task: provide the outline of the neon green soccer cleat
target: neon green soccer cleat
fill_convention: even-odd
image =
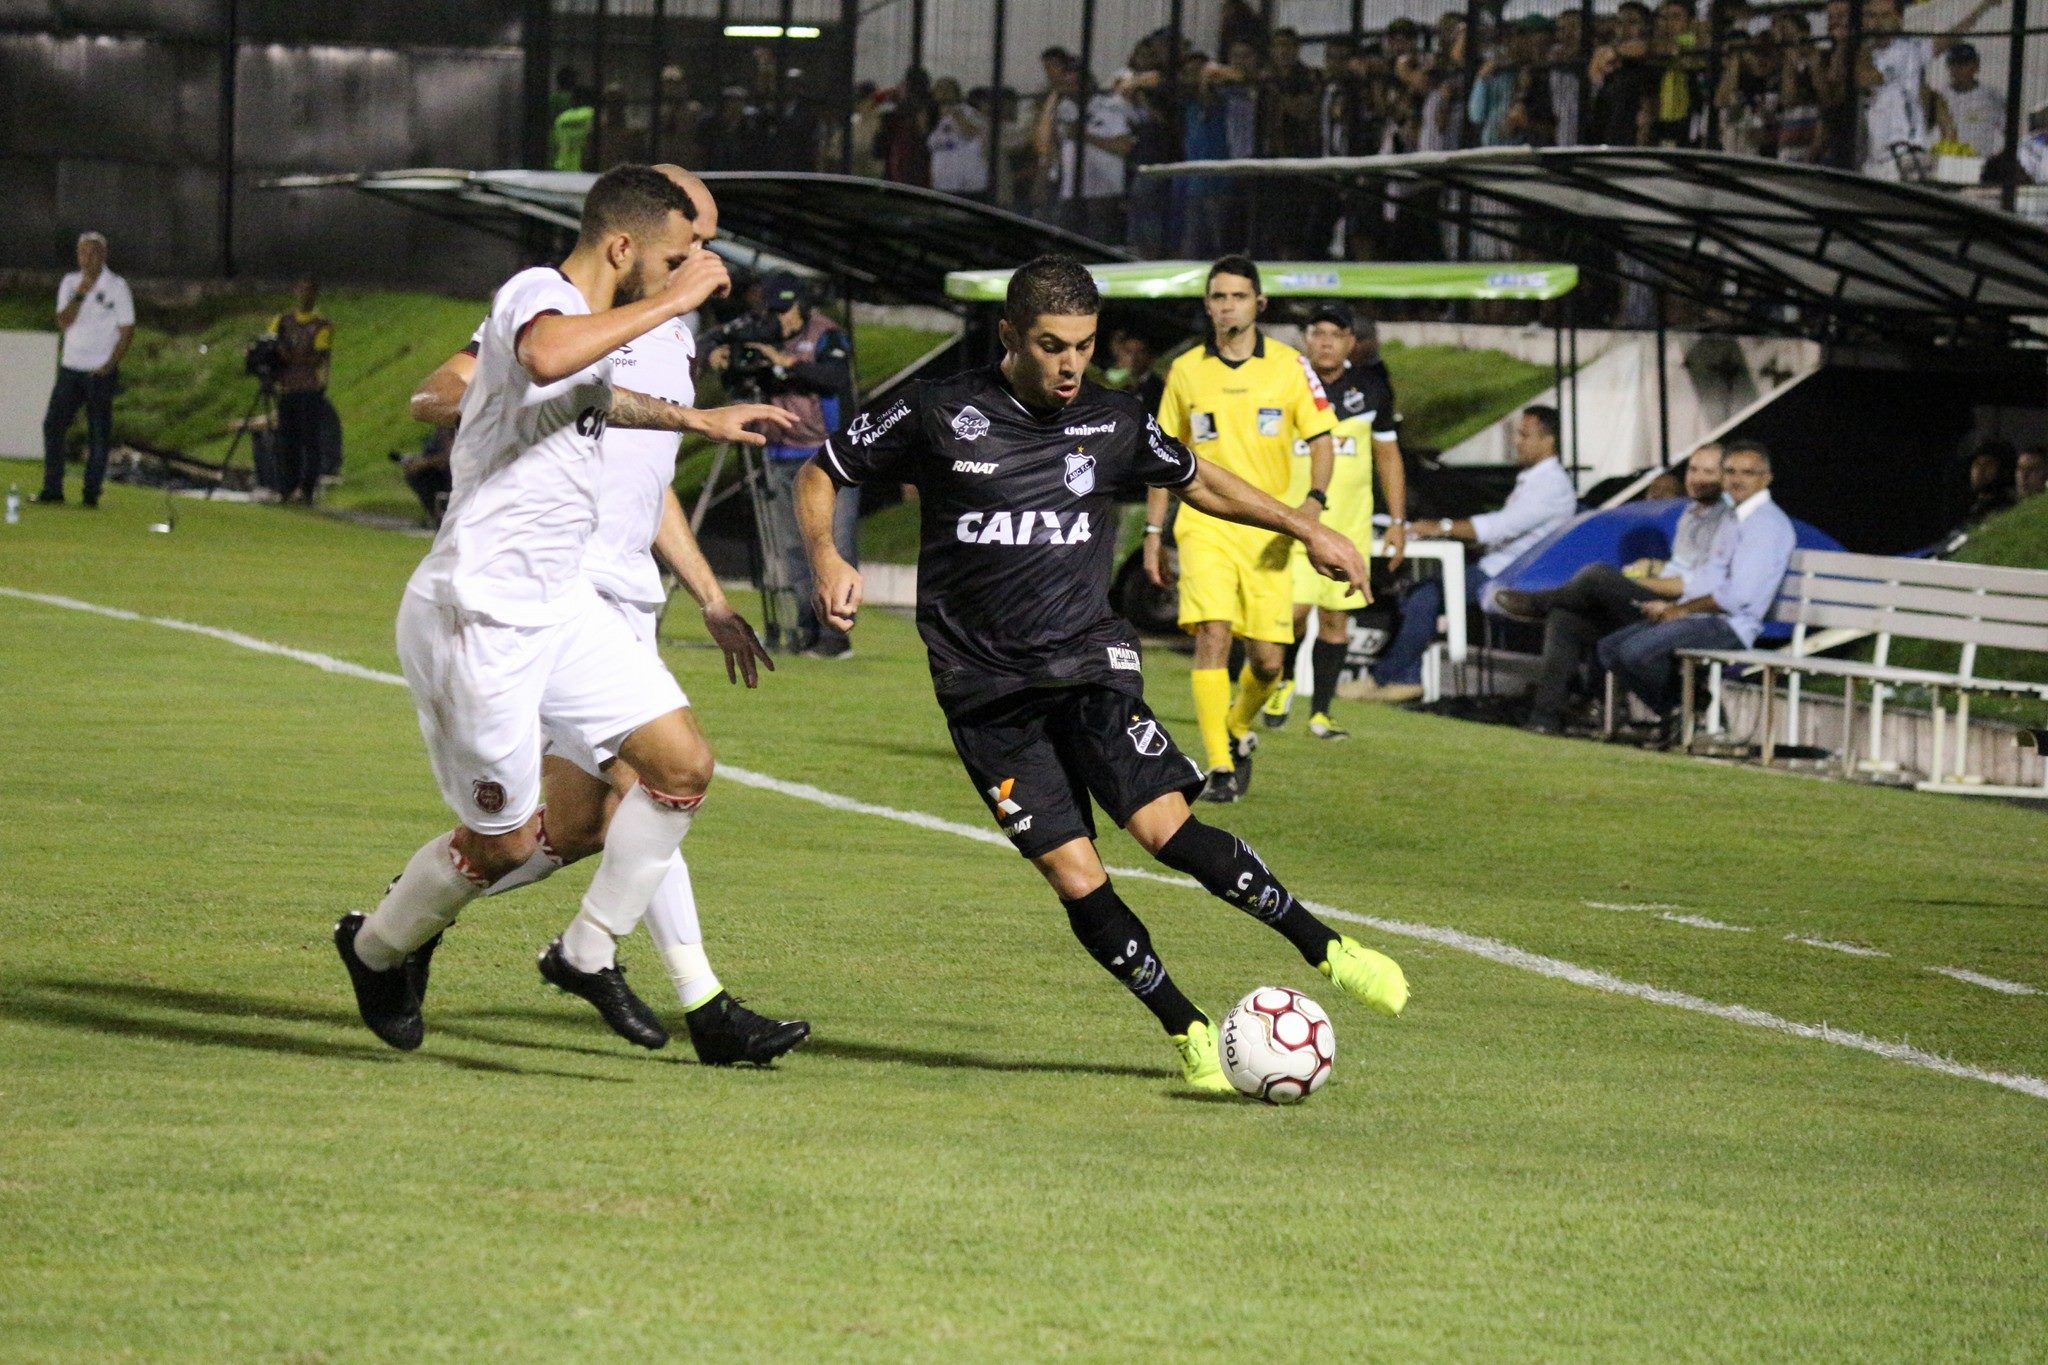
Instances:
[[[1275,688],[1261,709],[1261,722],[1265,727],[1275,729],[1284,727],[1288,721],[1296,689],[1291,679],[1283,679]]]
[[[1383,953],[1364,947],[1347,935],[1333,941],[1319,970],[1358,1002],[1389,1016],[1398,1016],[1407,1004],[1409,989],[1400,966]]]
[[[1222,1071],[1216,1031],[1207,1020],[1198,1020],[1191,1024],[1188,1034],[1171,1036],[1171,1040],[1181,1057],[1184,1080],[1197,1090],[1213,1093],[1235,1093],[1235,1088]]]

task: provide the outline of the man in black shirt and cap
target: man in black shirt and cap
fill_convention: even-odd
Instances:
[[[1095,848],[1091,797],[1157,859],[1284,934],[1310,963],[1363,1003],[1392,1016],[1406,1005],[1408,985],[1394,961],[1331,929],[1295,899],[1244,841],[1192,818],[1187,801],[1204,779],[1145,704],[1137,633],[1108,606],[1118,492],[1160,485],[1211,515],[1298,537],[1318,571],[1362,586],[1367,569],[1353,543],[1170,439],[1132,395],[1099,387],[1083,377],[1095,344],[1099,294],[1085,268],[1068,257],[1041,256],[1012,276],[1000,332],[1006,354],[999,364],[928,384],[860,416],[799,475],[798,511],[815,576],[820,619],[850,630],[862,597],[861,575],[834,548],[830,519],[837,489],[876,479],[917,485],[922,520],[917,621],[956,750],[1001,828],[1058,893],[1081,945],[1153,1011],[1180,1052],[1185,1079],[1202,1090],[1226,1091],[1213,1023],[1179,991],[1154,953],[1144,926],[1116,894]]]

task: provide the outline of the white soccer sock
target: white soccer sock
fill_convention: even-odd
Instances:
[[[606,929],[592,918],[587,910],[580,910],[560,937],[562,956],[574,970],[587,973],[601,971],[616,964],[616,941]]]
[[[678,852],[650,901],[644,923],[661,953],[684,1009],[695,1009],[717,994],[723,988],[706,955],[687,864]]]
[[[388,971],[399,965],[407,955],[453,923],[462,907],[482,893],[480,884],[467,870],[467,864],[452,847],[453,832],[429,841],[418,850],[355,937],[355,953],[371,970]]]
[[[581,911],[563,937],[565,956],[570,954],[572,933],[578,942],[576,951],[589,961],[597,956],[593,931],[601,931],[615,940],[629,935],[645,914],[657,887],[666,875],[702,797],[675,799],[654,797],[644,784],[635,786],[620,803],[610,823],[598,869],[583,900]]]
[[[542,823],[536,848],[525,862],[490,885],[484,894],[488,896],[497,896],[544,879],[558,871],[565,865],[548,840],[545,825],[545,807],[541,807]]]

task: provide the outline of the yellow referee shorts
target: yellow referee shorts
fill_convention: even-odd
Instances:
[[[1291,538],[1261,531],[1218,532],[1203,527],[1196,535],[1183,534],[1179,541],[1179,622],[1185,629],[1210,619],[1230,622],[1233,634],[1243,638],[1282,644],[1292,643],[1293,586],[1286,554]]]
[[[1309,562],[1305,547],[1295,541],[1290,556],[1292,603],[1335,612],[1358,610],[1367,605],[1364,595],[1341,581],[1328,578],[1317,572]]]

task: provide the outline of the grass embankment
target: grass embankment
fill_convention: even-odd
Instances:
[[[786,660],[758,694],[732,688],[682,612],[669,656],[727,767],[686,846],[719,971],[763,1008],[807,1013],[816,1037],[772,1074],[697,1068],[684,1041],[640,1054],[536,979],[532,955],[575,912],[584,870],[469,909],[436,960],[425,1047],[400,1056],[363,1032],[326,935],[339,912],[368,904],[419,841],[446,827],[404,689],[185,633],[0,596],[0,866],[0,1359],[51,1360],[662,1359],[686,1349],[730,1359],[2006,1360],[2048,1356],[2048,1104],[2018,1093],[1353,927],[1402,959],[1416,990],[1406,1018],[1384,1022],[1353,1007],[1264,927],[1194,891],[1120,879],[1180,983],[1212,1011],[1266,980],[1305,988],[1331,1010],[1340,1044],[1333,1083],[1294,1111],[1190,1097],[1149,1017],[1080,952],[1044,883],[1009,850],[741,784],[735,767],[988,830],[989,814],[952,755],[908,621],[864,612],[850,661]],[[1944,965],[2048,987],[2039,880],[2048,831],[2037,812],[1774,775],[1350,704],[1348,745],[1269,731],[1251,800],[1203,814],[1252,842],[1297,892],[1359,912],[1459,929],[1661,988],[1896,1040],[1980,1066],[2048,1075],[2048,996],[2005,995],[1928,971]],[[148,535],[155,498],[117,486],[100,512],[34,507],[0,534],[0,583],[238,631],[391,671],[391,614],[418,544],[288,509],[193,504],[173,536]],[[1185,661],[1148,659],[1151,700],[1183,743],[1194,741]],[[674,1005],[650,947],[636,936],[623,953],[649,1000]],[[1861,958],[1785,940],[1789,934],[1882,950]],[[1145,860],[1109,830],[1113,862]]]
[[[335,323],[336,341],[329,395],[342,419],[344,442],[343,482],[325,496],[331,507],[413,517],[419,508],[387,454],[417,449],[424,431],[407,415],[406,402],[418,380],[468,340],[487,302],[421,293],[336,289],[323,293],[319,309]],[[241,366],[244,348],[290,301],[283,292],[218,295],[175,308],[139,303],[137,336],[122,370],[123,388],[115,409],[115,438],[219,461],[256,389]],[[862,385],[874,384],[908,364],[938,339],[932,334],[906,327],[874,325],[859,329],[856,354]],[[13,290],[0,293],[0,328],[42,330],[51,327],[51,300],[40,291]],[[677,486],[693,494],[709,470],[709,457],[687,450]],[[245,443],[234,456],[245,470],[251,459]],[[83,421],[74,433],[74,444],[83,446]]]

